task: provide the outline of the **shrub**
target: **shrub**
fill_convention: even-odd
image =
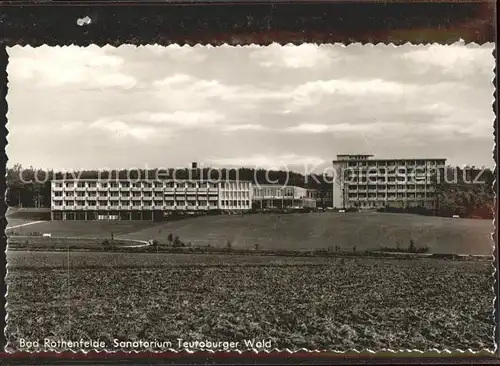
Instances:
[[[410,244],[408,248],[404,249],[389,247],[384,246],[379,249],[380,251],[389,252],[393,252],[412,253],[427,253],[430,249],[426,246],[417,248],[413,243],[413,246],[411,241]]]
[[[408,248],[408,252],[412,253],[416,253],[417,251],[417,250],[414,243],[412,239],[410,239],[410,243]]]
[[[167,238],[168,241],[171,245],[173,241],[173,234],[171,233],[170,232]]]
[[[427,253],[429,250],[430,249],[426,246],[418,248],[416,250],[417,253]]]

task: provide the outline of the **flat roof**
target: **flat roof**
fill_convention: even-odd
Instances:
[[[337,157],[342,157],[346,156],[351,157],[371,157],[375,155],[371,154],[337,154]]]
[[[306,189],[306,188],[298,186],[285,185],[279,184],[262,184],[254,183],[254,186],[257,188],[261,187],[266,188],[301,188]]]
[[[343,162],[350,161],[348,162],[365,161],[369,162],[386,161],[413,161],[424,160],[422,161],[437,160],[445,161],[448,159],[446,158],[379,158],[375,159],[353,159],[337,160],[333,160],[333,162]]]

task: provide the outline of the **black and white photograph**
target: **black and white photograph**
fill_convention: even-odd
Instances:
[[[181,352],[378,351],[452,352],[465,351],[493,353],[496,349],[494,306],[494,118],[494,43],[478,44],[460,41],[449,45],[433,44],[273,44],[266,46],[71,46],[8,46],[7,203],[6,352],[71,351]]]

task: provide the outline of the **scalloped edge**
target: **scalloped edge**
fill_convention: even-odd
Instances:
[[[496,303],[498,297],[497,290],[498,286],[497,275],[498,270],[496,266],[498,249],[497,234],[497,217],[495,216],[492,222],[493,230],[491,236],[493,243],[492,260],[494,282],[492,289],[495,295],[493,302],[493,315],[495,319],[495,324],[493,337],[494,341],[494,349],[471,350],[451,349],[446,348],[442,350],[434,348],[424,351],[416,349],[402,349],[396,350],[388,348],[377,350],[367,349],[360,351],[356,348],[342,351],[331,349],[320,349],[310,350],[302,347],[296,350],[275,348],[268,350],[249,349],[245,350],[215,350],[202,348],[194,350],[187,349],[181,350],[177,349],[157,350],[146,349],[142,350],[110,349],[101,350],[93,349],[85,350],[59,349],[51,348],[38,351],[22,351],[15,349],[8,349],[12,342],[7,341],[8,319],[8,303],[7,299],[9,286],[7,281],[8,265],[6,256],[5,276],[4,280],[6,291],[4,297],[5,322],[4,333],[5,342],[4,351],[9,354],[23,353],[40,354],[51,352],[60,353],[87,354],[91,353],[104,354],[113,354],[118,353],[135,354],[150,353],[161,354],[167,352],[193,354],[197,352],[242,354],[247,353],[262,354],[272,354],[284,353],[293,354],[301,352],[310,353],[324,353],[370,355],[375,355],[383,353],[389,353],[397,355],[421,355],[425,354],[448,355],[453,357],[453,354],[478,356],[485,355],[498,355],[499,349],[496,336],[499,327],[498,322]],[[102,45],[91,43],[79,45],[74,44],[58,45],[43,44],[33,46],[28,43],[10,45],[6,42],[4,51],[7,56],[5,66],[6,87],[2,102],[5,106],[5,130],[6,148],[8,143],[8,105],[7,101],[8,85],[8,77],[7,68],[9,61],[7,48],[26,47],[32,48],[47,47],[54,48],[77,47],[96,47],[101,48],[110,47],[117,48],[129,46],[142,47],[154,46],[167,47],[184,47],[188,48],[201,47],[259,48],[274,45],[290,47],[298,47],[305,44],[336,46],[345,48],[351,46],[394,47],[409,46],[416,47],[438,45],[449,46],[457,44],[470,45],[480,47],[486,44],[493,44],[492,56],[497,59],[495,42],[486,42],[482,43],[468,42],[462,39],[445,42],[414,43],[407,41],[385,43],[339,42],[334,43],[294,41],[285,43],[272,41],[259,43],[241,43],[239,37],[234,36],[231,43],[216,41],[211,43],[193,42],[186,42],[181,44],[177,42],[159,43],[124,43],[116,41]],[[498,133],[496,128],[497,116],[495,112],[492,152],[495,164],[495,170],[497,170],[497,150],[496,137]],[[492,108],[496,113],[497,93],[496,63],[493,70],[493,78],[491,82],[494,88],[493,94],[494,98]],[[7,225],[6,215],[7,205],[5,194],[8,188],[6,184],[6,189],[4,193],[4,204],[5,210],[2,214],[2,221],[4,236],[6,238],[5,230]],[[497,183],[496,175],[492,186],[495,202],[495,215],[498,211],[499,204],[496,191]],[[7,167],[8,157],[5,153],[6,160],[5,172],[7,175]],[[7,255],[8,245],[3,253]]]

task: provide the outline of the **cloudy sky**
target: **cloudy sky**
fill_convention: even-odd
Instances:
[[[185,167],[195,160],[206,166],[238,166],[301,169],[317,166],[317,171],[330,166],[337,153],[369,153],[382,158],[401,157],[444,157],[450,163],[492,166],[493,130],[493,43],[479,46],[458,43],[450,46],[327,45],[222,47],[137,46],[105,47],[14,47],[9,49],[8,132],[9,167],[16,163],[54,169]]]

